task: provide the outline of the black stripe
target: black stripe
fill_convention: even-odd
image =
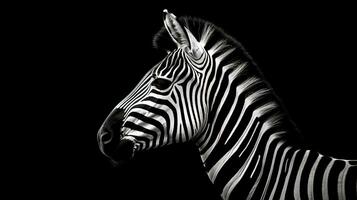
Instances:
[[[321,199],[322,199],[322,185],[323,175],[325,171],[326,168],[331,160],[330,158],[323,156],[322,156],[318,165],[316,169],[314,183],[314,198],[318,200]]]
[[[149,135],[153,136],[153,139],[150,141],[152,141],[154,145],[155,144],[157,137],[157,133],[156,133],[153,131],[145,128],[134,123],[130,121],[126,121],[124,125],[124,127],[127,127],[133,130],[139,131]]]
[[[338,199],[338,186],[337,188],[338,178],[339,174],[344,167],[345,163],[345,162],[337,160],[334,164],[332,168],[331,169],[328,180],[328,189],[329,199]]]
[[[156,127],[160,130],[161,134],[158,136],[160,136],[159,140],[159,145],[160,147],[163,143],[163,139],[164,137],[168,137],[164,132],[164,128],[162,124],[158,121],[152,118],[145,117],[145,116],[140,113],[132,112],[128,115],[139,119],[147,124],[150,124]],[[156,142],[155,140],[154,142]]]
[[[281,145],[276,154],[276,155],[275,161],[272,167],[272,172],[270,178],[269,184],[268,185],[265,196],[267,198],[269,197],[273,189],[275,183],[279,177],[278,176],[280,162],[284,151],[288,145],[285,143]],[[278,146],[275,147],[278,148]]]
[[[258,154],[255,154],[251,164],[248,168],[241,181],[241,182],[238,183],[232,192],[230,196],[230,199],[246,199],[253,184],[254,184],[255,180],[258,176],[259,172],[259,168],[260,168],[262,164],[261,159],[262,161],[262,156],[260,159],[259,163],[256,167],[256,170],[254,175],[251,179],[250,176],[254,168],[258,159]]]
[[[298,171],[301,163],[304,156],[305,152],[304,150],[300,150],[300,151],[296,153],[295,159],[293,163],[292,164],[293,166],[291,171],[290,176],[287,187],[285,199],[294,199],[294,189],[295,179],[296,181]],[[296,148],[295,151],[297,151]]]
[[[273,195],[273,199],[279,199],[282,192],[283,187],[285,182],[286,176],[288,173],[288,164],[285,172],[285,167],[287,159],[289,159],[290,160],[294,152],[294,150],[292,149],[288,149],[285,158],[280,162],[283,162],[281,170],[279,180],[278,178],[278,183],[274,194]],[[280,166],[280,163],[279,164]]]
[[[183,105],[182,100],[177,102],[180,104],[178,104],[179,106],[179,110],[181,110],[181,116],[178,117],[181,117],[183,125],[183,129],[185,130],[180,130],[179,132],[175,133],[173,133],[173,140],[174,142],[177,134],[179,134],[180,135],[186,133],[187,134],[189,130],[188,131],[186,124],[184,123],[189,123],[184,121],[185,117],[185,114],[184,113],[186,108]],[[180,132],[183,131],[184,133]],[[178,94],[179,96],[179,93]]]
[[[196,79],[192,79],[193,83],[191,85],[189,89],[189,94],[192,94],[186,98],[190,99],[191,102],[190,107],[191,105],[192,114],[193,120],[197,126],[199,123],[199,115],[197,107],[197,103],[198,105],[199,103],[197,99],[197,92],[198,88],[197,87],[195,93],[194,91],[195,85],[198,84]],[[196,105],[195,107],[194,103],[195,101]]]
[[[310,152],[306,160],[306,162],[303,169],[302,174],[300,185],[300,195],[302,199],[308,199],[308,192],[307,188],[308,184],[308,178],[309,178],[312,167],[316,160],[318,156],[319,155],[315,152],[310,151]]]
[[[346,176],[346,183],[345,181],[346,189],[346,195],[347,199],[356,200],[357,200],[357,166],[354,166],[350,167],[348,172]]]
[[[141,108],[149,111],[155,114],[162,116],[165,120],[167,124],[166,128],[170,127],[170,119],[167,113],[164,111],[160,109],[155,108],[144,104],[138,104],[132,107],[134,108],[132,109],[137,108]]]
[[[241,155],[243,156],[239,158],[239,154],[241,153],[242,148],[239,148],[230,158],[225,164],[222,168],[216,179],[215,184],[219,189],[223,189],[223,188],[226,184],[236,173],[242,166],[247,159],[248,157],[248,155]],[[254,124],[251,128],[248,135],[252,134],[255,127],[255,125],[257,125],[258,120],[255,120]],[[258,129],[262,128],[260,124]],[[247,149],[248,151],[252,149]],[[256,136],[258,135],[257,133]]]
[[[207,167],[211,167],[214,163],[218,161],[218,159],[226,153],[238,140],[245,129],[251,119],[253,111],[258,107],[266,103],[264,99],[259,100],[248,107],[242,117],[240,123],[234,133],[226,144],[224,144],[227,138],[229,133],[231,132],[235,125],[238,119],[244,105],[244,101],[246,97],[246,94],[250,92],[250,89],[241,94],[237,101],[236,110],[230,119],[229,123],[225,127],[225,131],[213,152],[209,156],[207,160]],[[218,116],[219,119],[216,124],[218,124],[217,128],[212,132],[217,133],[221,127],[220,125],[223,123],[225,117],[221,116],[222,117]],[[224,112],[219,113],[225,116],[228,111]],[[234,97],[229,97],[229,99],[234,99]],[[231,108],[231,106],[228,106],[227,110]],[[260,122],[265,122],[262,118]],[[257,90],[260,88],[253,88]],[[230,105],[228,102],[227,105]],[[223,108],[220,110],[224,110]],[[263,118],[266,119],[268,118]]]

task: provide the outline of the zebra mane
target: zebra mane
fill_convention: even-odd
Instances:
[[[184,16],[178,18],[178,21],[184,26],[189,29],[199,42],[204,46],[206,50],[210,49],[220,41],[220,46],[216,48],[215,54],[226,52],[228,50],[235,49],[234,55],[230,56],[233,58],[239,58],[239,61],[248,61],[253,62],[250,56],[241,44],[236,40],[232,37],[226,33],[219,27],[208,21],[199,18]],[[153,48],[161,50],[170,51],[176,48],[176,44],[172,40],[164,26],[162,26],[160,30],[154,35],[153,40]]]

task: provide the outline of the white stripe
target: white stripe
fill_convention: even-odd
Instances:
[[[184,119],[183,119],[185,123],[186,127],[189,132],[194,130],[192,126],[194,124],[188,123],[190,122],[189,118],[190,118],[188,109],[186,110],[187,109],[182,109],[183,115],[184,115]],[[177,86],[177,89],[181,91],[177,94],[180,95],[181,100],[182,99],[184,99],[184,94],[182,86]],[[182,104],[183,108],[187,108],[186,102],[184,100],[180,102],[182,102]],[[185,135],[185,133],[183,132],[179,133],[182,135]],[[181,123],[179,124],[184,124],[182,123]]]
[[[350,166],[351,166],[348,162],[344,161],[345,162],[345,166],[343,170],[340,173],[338,179],[338,195],[340,200],[346,200],[346,190],[345,192],[346,186],[346,177]]]
[[[273,157],[271,162],[270,169],[268,174],[268,178],[267,178],[263,193],[261,196],[261,200],[264,199],[265,199],[265,197],[268,187],[270,183],[271,178],[273,169],[274,169],[276,162],[275,163],[277,153],[281,146],[286,142],[283,141],[279,141],[274,151]]]
[[[274,197],[276,189],[278,185],[280,178],[280,177],[282,170],[285,159],[285,157],[287,153],[292,147],[291,148],[290,146],[286,148],[283,153],[280,163],[278,171],[277,178],[276,177],[275,182],[272,192],[271,192],[269,200],[272,200],[273,196]]]
[[[310,153],[310,150],[307,150],[304,155],[303,159],[299,167],[299,169],[295,180],[294,187],[294,198],[297,199],[301,199],[300,192],[300,188],[302,172],[306,163],[306,161]]]
[[[204,47],[207,43],[211,36],[215,30],[212,26],[207,24],[206,22],[202,32],[200,40],[200,44]]]
[[[323,200],[329,200],[328,191],[328,179],[330,171],[335,161],[335,160],[333,157],[332,159],[325,170],[323,177],[322,184],[322,194]]]
[[[309,175],[308,182],[308,187],[307,185],[308,192],[307,190],[308,194],[308,198],[312,200],[314,200],[314,181],[316,170],[317,167],[322,157],[323,156],[319,154],[316,160],[315,161],[314,165],[313,165]]]
[[[285,200],[286,198],[287,186],[288,185],[291,174],[292,169],[294,165],[294,160],[295,162],[296,154],[301,150],[296,150],[294,153],[290,163],[289,169],[286,177],[285,180],[284,184],[280,198],[280,200]]]
[[[257,187],[260,182],[264,169],[266,162],[267,154],[269,150],[271,144],[275,139],[279,139],[282,132],[277,132],[279,133],[275,133],[269,136],[269,138],[265,147],[264,153],[262,161],[262,164],[260,168],[260,172],[258,177],[255,182],[247,197],[247,200],[250,200],[252,197]],[[265,122],[263,125],[263,128],[261,132],[263,133],[267,130],[270,128],[264,128],[268,126],[264,126]],[[274,122],[269,122],[271,123],[266,123],[269,125],[274,124]]]
[[[250,143],[251,144],[252,139],[255,135],[258,127],[259,127],[260,122],[258,121],[255,127],[254,128],[254,129],[248,141],[248,142],[241,152],[240,151],[239,157],[241,157],[248,147]]]
[[[289,164],[289,159],[288,157],[285,163],[284,172],[286,173],[288,162]]]
[[[218,173],[224,165],[238,149],[243,139],[241,138],[244,138],[251,128],[252,122],[255,120],[252,118],[244,131],[242,135],[239,139],[237,143],[222,157],[219,160],[211,169],[208,173],[208,175],[212,182],[214,182],[218,174]]]
[[[221,113],[219,112],[225,103],[227,96],[231,90],[230,87],[231,87],[231,83],[230,81],[226,89],[222,98],[222,100],[219,105],[217,109],[217,111],[215,115],[213,120],[212,127],[214,127],[218,117],[218,115]],[[202,156],[204,162],[210,154],[213,149],[220,139],[222,132],[220,131],[216,138],[214,142],[204,154]],[[208,139],[203,145],[202,148],[205,148],[206,144],[207,145],[209,141]],[[212,135],[213,130],[212,128],[209,134]],[[237,96],[239,96],[238,94]]]
[[[250,178],[252,178],[258,165],[260,161],[260,155],[258,155],[258,159],[257,160],[254,168],[250,176]]]
[[[237,172],[230,180],[225,186],[221,195],[225,199],[229,199],[229,197],[231,193],[237,184],[238,184],[248,168],[251,162],[253,157],[252,154],[251,154],[240,169]]]
[[[249,95],[249,96],[245,98],[242,110],[241,111],[238,119],[235,125],[235,126],[225,141],[225,145],[231,137],[235,131],[236,127],[240,124],[240,122],[245,114],[247,108],[256,101],[264,95],[266,90],[261,90]],[[252,78],[245,81],[245,82],[236,88],[236,92],[240,95],[239,96],[245,91],[253,86],[258,83],[258,79],[254,78]]]
[[[210,178],[212,182],[214,182],[218,173],[224,165],[238,149],[241,145],[241,144],[246,137],[249,131],[252,127],[254,120],[264,114],[263,110],[268,110],[267,107],[273,107],[271,106],[273,105],[268,103],[256,109],[253,113],[251,118],[249,122],[239,139],[229,151],[222,157],[220,159],[211,169],[208,173],[209,177]],[[255,141],[255,146],[253,151],[255,152],[257,146],[261,138],[262,134],[259,134],[259,138]],[[233,128],[232,132],[235,131],[236,126],[235,128]],[[259,133],[264,133],[264,130],[260,130],[262,131]],[[268,121],[263,124],[263,125],[270,122]],[[260,125],[257,122],[256,126]]]
[[[134,130],[129,131],[127,134],[129,134],[132,136],[137,136],[149,138],[151,143],[150,146],[150,147],[156,142],[156,146],[160,145],[159,144],[160,138],[159,136],[161,132],[157,127],[147,123],[137,118],[132,117],[130,116],[127,121],[129,121],[148,130],[154,131],[157,138],[156,137],[156,141],[154,141],[153,140],[154,138],[155,137],[150,134],[145,133]]]

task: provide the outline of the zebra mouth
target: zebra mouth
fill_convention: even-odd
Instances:
[[[129,161],[133,159],[135,152],[135,140],[129,137],[125,137],[121,139],[118,145],[111,156],[112,158],[113,159],[117,161]]]

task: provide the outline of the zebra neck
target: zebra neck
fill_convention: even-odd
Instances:
[[[256,150],[228,152],[214,163],[204,162],[209,177],[216,189],[220,192],[223,199],[342,199],[357,198],[357,162],[353,161],[337,159],[323,155],[317,152],[297,147],[291,144],[283,138],[283,132],[276,132],[266,135],[266,141],[265,145],[258,145]]]
[[[289,120],[285,115],[278,101],[265,82],[251,74],[242,72],[240,67],[216,73],[220,83],[212,86],[213,92],[209,91],[212,104],[210,111],[209,119],[205,128],[196,140],[204,166],[211,181],[224,199],[235,199],[230,197],[234,196],[245,199],[327,199],[330,195],[333,199],[356,194],[357,174],[355,163],[347,161],[334,159],[300,147],[291,141],[296,141],[296,133]]]

